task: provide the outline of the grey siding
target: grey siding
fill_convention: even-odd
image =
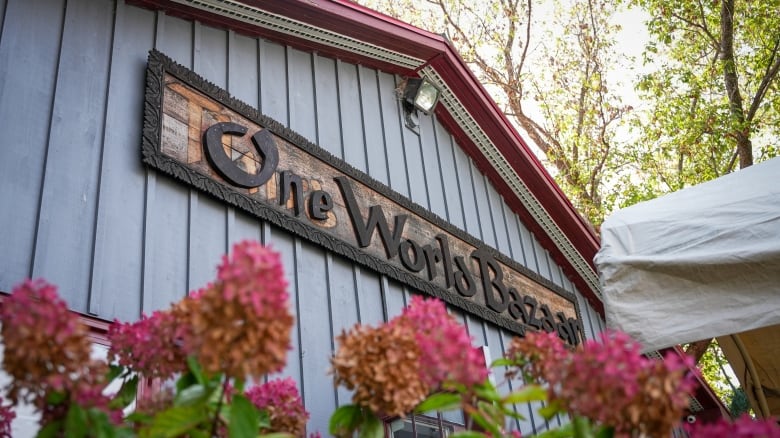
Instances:
[[[0,0],[0,132],[5,133],[0,148],[0,290],[8,291],[26,276],[44,277],[57,284],[72,309],[110,319],[134,320],[143,313],[163,308],[214,278],[216,264],[233,243],[248,238],[261,240],[281,252],[291,288],[291,301],[298,322],[284,375],[299,382],[307,408],[312,412],[310,430],[327,431],[327,416],[336,405],[349,402],[350,392],[334,389],[326,375],[334,337],[357,322],[377,324],[400,313],[414,291],[217,201],[142,165],[139,157],[146,54],[153,46],[346,161],[567,290],[577,293],[568,279],[435,117],[420,116],[420,136],[406,129],[393,92],[399,79],[393,75],[131,6],[109,0],[36,1]],[[453,309],[453,314],[465,323],[477,344],[487,346],[494,359],[505,353],[512,335]],[[580,296],[583,322],[589,338],[603,330],[604,324]],[[516,425],[526,433],[545,429],[545,422],[530,415],[528,406],[517,406],[529,419]]]

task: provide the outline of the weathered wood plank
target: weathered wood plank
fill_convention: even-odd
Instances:
[[[375,326],[385,321],[383,309],[383,293],[380,281],[380,275],[367,269],[356,267],[356,274],[360,279],[360,286],[357,290],[357,294],[360,311],[360,323]]]
[[[155,310],[167,308],[171,303],[177,301],[188,293],[188,266],[189,250],[188,246],[189,226],[189,194],[190,190],[164,176],[160,176],[155,172],[147,170],[146,198],[144,227],[145,231],[142,311],[149,313]],[[176,61],[186,66],[192,66],[194,23],[166,15],[158,11],[156,24],[155,47],[166,52]]]
[[[401,129],[403,149],[406,162],[406,172],[409,183],[410,191],[410,198],[416,203],[426,209],[430,206],[426,177],[421,148],[420,137],[411,130],[405,127],[401,120]],[[403,110],[399,116],[403,119]]]
[[[53,1],[45,7],[37,10],[24,1],[16,1],[5,4],[5,16],[0,45],[0,102],[13,103],[0,105],[0,129],[4,133],[2,157],[0,161],[0,199],[4,200],[0,212],[0,248],[5,248],[0,254],[0,290],[10,292],[13,286],[32,275],[32,261],[44,167],[55,87],[55,83],[65,7],[63,1]]]
[[[289,120],[287,87],[286,50],[284,46],[270,42],[265,40],[261,40],[259,60],[260,66],[260,108],[263,113],[268,115],[286,126],[289,126]]]
[[[401,133],[404,128],[401,120],[400,106],[393,93],[396,86],[396,78],[388,73],[379,72],[378,77],[379,97],[383,123],[383,129],[385,140],[385,152],[388,169],[389,186],[396,191],[408,198],[410,194],[409,182],[406,171],[406,160],[403,150],[402,137]]]
[[[142,130],[142,119],[128,115],[142,113],[143,100],[139,98],[144,92],[144,67],[147,54],[154,41],[154,12],[129,6],[119,1],[116,6],[115,24],[113,41],[111,73],[107,100],[103,158],[100,172],[100,188],[93,263],[92,288],[89,311],[103,318],[130,321],[140,318],[142,282],[144,231],[144,212],[146,181],[145,172],[137,152],[139,134]]]
[[[491,209],[488,199],[487,188],[487,184],[485,176],[479,172],[478,168],[472,163],[471,173],[472,171],[477,213],[481,230],[482,240],[491,247],[496,248],[496,239]]]
[[[188,290],[195,290],[203,287],[216,278],[216,268],[227,249],[227,234],[226,205],[192,190],[189,197],[188,274]],[[202,25],[196,22],[194,26],[193,49],[193,69],[203,75],[205,79],[221,87],[226,87],[228,80],[228,60],[227,31]],[[187,145],[196,143],[196,147],[188,148],[188,161],[202,160],[202,149],[199,143],[202,130],[196,125],[190,125]],[[202,116],[196,106],[189,105],[190,118]],[[201,122],[208,117],[203,114]]]
[[[341,123],[343,159],[356,168],[364,172],[368,169],[364,142],[364,134],[360,101],[360,85],[357,72],[357,66],[338,60],[337,63],[338,79],[339,111],[341,115]]]
[[[367,173],[380,182],[389,185],[388,165],[386,161],[382,114],[378,109],[380,105],[380,94],[378,83],[377,71],[358,65],[358,73],[360,86],[361,112],[363,120],[367,161]]]
[[[329,58],[314,54],[314,69],[317,118],[317,145],[336,156],[342,156],[341,133],[341,124],[339,111],[336,60]]]
[[[110,2],[95,2],[84,0],[68,1],[66,11],[50,131],[36,242],[33,277],[44,277],[59,286],[59,293],[73,309],[83,312],[88,310],[97,201],[98,177],[103,145],[103,132],[113,27],[114,5]]]
[[[307,138],[316,140],[317,134],[317,126],[312,63],[312,54],[288,48],[287,53],[288,89],[290,121],[289,127]]]
[[[460,183],[458,176],[453,149],[458,147],[453,141],[452,137],[440,123],[436,123],[437,150],[440,163],[448,222],[461,229],[465,230],[461,190]]]
[[[288,233],[278,228],[267,226],[266,244],[279,253],[286,278],[289,284],[288,290],[290,295],[290,309],[297,322],[291,333],[291,343],[292,349],[288,352],[286,366],[282,372],[269,376],[269,379],[291,377],[301,389],[302,377],[302,353],[300,332],[301,326],[305,321],[301,321],[298,301],[301,297],[301,291],[299,287],[298,264],[298,256],[300,252],[300,243]]]
[[[488,199],[490,207],[494,230],[496,235],[497,249],[502,253],[508,256],[512,255],[511,245],[507,231],[507,227],[505,219],[503,198],[498,193],[492,185],[488,185]]]
[[[465,230],[479,239],[482,240],[482,230],[480,226],[472,174],[472,167],[470,159],[460,147],[454,147],[454,154],[457,173],[460,184],[460,191],[465,221]]]
[[[438,140],[436,136],[435,125],[438,124],[435,117],[420,115],[420,134],[422,158],[424,166],[426,185],[428,189],[429,207],[430,211],[442,218],[447,218],[447,211],[441,173],[441,161],[438,152],[437,144]]]
[[[520,230],[518,229],[519,223],[517,216],[508,206],[504,205],[504,218],[509,239],[512,259],[524,266],[527,266],[525,259],[525,255]]]
[[[296,271],[298,294],[298,306],[299,312],[297,320],[300,333],[302,368],[302,388],[304,404],[310,414],[309,427],[310,431],[327,431],[330,414],[336,409],[336,395],[333,383],[327,374],[330,368],[331,346],[331,320],[328,310],[328,276],[325,253],[321,248],[302,242],[296,255],[298,261]]]
[[[258,59],[259,43],[257,39],[241,35],[231,31],[228,34],[228,91],[242,101],[255,108],[259,108],[259,78]]]
[[[349,331],[358,321],[357,294],[352,263],[344,258],[327,254],[328,287],[329,303],[331,322],[331,339],[329,344],[333,349],[338,347],[335,338],[345,331]],[[338,405],[343,405],[351,402],[352,392],[339,385],[336,396]]]

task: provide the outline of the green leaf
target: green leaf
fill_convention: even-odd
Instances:
[[[556,429],[551,429],[541,433],[534,436],[534,438],[571,438],[575,437],[571,422],[567,424]]]
[[[212,438],[210,431],[211,430],[207,431],[198,429],[193,429],[188,432],[187,437],[188,438]]]
[[[559,407],[556,403],[551,403],[538,409],[538,413],[547,420],[549,420],[561,411]]]
[[[481,412],[478,412],[471,415],[472,420],[476,423],[481,427],[489,432],[494,436],[500,436],[500,431],[497,425],[493,422],[488,420],[483,416]]]
[[[257,436],[259,429],[259,412],[252,402],[247,399],[243,394],[235,394],[232,399],[229,427],[229,436],[232,438],[239,438]]]
[[[351,436],[353,431],[357,429],[363,421],[363,415],[362,408],[357,405],[344,405],[335,410],[331,416],[329,423],[329,432],[331,435],[340,437],[347,436]]]
[[[294,438],[294,435],[287,433],[272,433],[268,434],[258,435],[258,438]]]
[[[207,379],[203,372],[202,368],[194,356],[191,355],[187,357],[187,362],[189,370],[198,382],[199,383],[204,386],[207,386]]]
[[[579,416],[572,418],[572,422],[574,430],[574,436],[578,438],[595,438],[595,434],[590,422],[587,418]]]
[[[200,384],[194,384],[196,385],[189,386],[178,392],[176,396],[174,404],[177,406],[183,406],[199,404],[203,404],[210,398],[210,394],[204,386]]]
[[[129,405],[136,398],[139,379],[137,375],[129,379],[124,381],[121,388],[114,396],[109,405],[112,409],[123,409]]]
[[[120,365],[114,364],[110,364],[109,369],[106,375],[106,380],[107,382],[111,382],[115,379],[121,375],[122,375],[125,370],[125,367]]]
[[[502,399],[502,402],[509,404],[523,403],[535,401],[547,401],[547,391],[542,387],[538,385],[527,385],[522,388],[509,394]]]
[[[461,406],[462,398],[460,394],[448,393],[437,393],[428,397],[415,408],[415,412],[419,413],[423,413],[431,411],[447,411],[457,409]]]
[[[117,428],[109,420],[108,415],[104,412],[96,408],[91,408],[87,410],[88,424],[90,431],[89,437],[94,438],[115,438],[117,435]]]
[[[612,427],[601,426],[597,431],[595,435],[596,438],[613,438],[614,436],[614,428]]]
[[[87,412],[77,404],[72,404],[67,413],[65,421],[65,435],[69,437],[78,438],[86,436],[88,423],[87,418]]]
[[[266,410],[259,410],[258,415],[259,413],[258,420],[259,428],[263,429],[267,429],[270,428],[270,415],[268,411]]]
[[[60,419],[59,421],[54,421],[47,424],[42,428],[39,431],[36,436],[36,438],[52,438],[60,436],[62,431],[63,423]]]
[[[245,379],[235,378],[233,382],[233,389],[235,393],[244,393],[245,391],[246,382]]]
[[[137,424],[141,425],[150,423],[153,419],[152,415],[141,413],[136,411],[129,414],[125,417],[125,421],[129,422],[133,424]]]
[[[460,431],[448,436],[451,438],[485,438],[485,435],[482,433],[474,431]]]
[[[147,431],[149,436],[157,438],[171,438],[183,435],[200,424],[209,420],[203,407],[199,405],[193,405],[189,406],[175,406],[160,413],[155,416],[152,423]]]
[[[497,358],[499,359],[495,359],[490,365],[490,368],[493,368],[501,366],[511,366],[515,364],[515,362],[514,361],[507,358]]]
[[[513,405],[506,405],[502,404],[501,406],[500,404],[501,411],[506,415],[511,417],[512,418],[521,420],[525,420],[526,418],[521,414],[517,412],[513,409]]]
[[[182,374],[179,378],[176,383],[176,393],[180,392],[188,387],[199,383],[197,378],[193,373],[188,371]]]
[[[488,381],[480,385],[476,385],[474,388],[474,392],[482,399],[490,401],[497,402],[501,400],[501,396],[493,384]]]
[[[58,405],[63,402],[66,398],[66,394],[64,392],[58,391],[52,391],[46,395],[46,400],[47,404],[54,405]]]
[[[384,425],[371,411],[363,411],[363,421],[359,431],[359,438],[384,438]]]

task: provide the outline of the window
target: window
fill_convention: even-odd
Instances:
[[[439,412],[438,417],[434,417],[419,415],[413,415],[408,417],[395,420],[387,423],[386,436],[390,438],[430,438],[447,437],[451,435],[456,431],[462,429],[462,426],[445,420]]]

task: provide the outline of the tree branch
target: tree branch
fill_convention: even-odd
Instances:
[[[752,121],[771,83],[777,76],[780,69],[780,56],[778,56],[778,50],[780,47],[780,36],[778,36],[776,40],[770,57],[767,64],[767,68],[750,106],[746,117],[748,121]]]

